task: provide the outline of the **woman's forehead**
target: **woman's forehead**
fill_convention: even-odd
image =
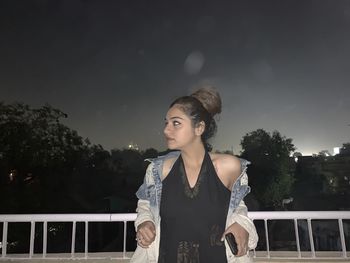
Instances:
[[[178,117],[184,119],[189,119],[189,118],[185,112],[183,111],[179,105],[175,105],[171,107],[168,111],[166,115],[166,117],[167,119],[174,118]]]

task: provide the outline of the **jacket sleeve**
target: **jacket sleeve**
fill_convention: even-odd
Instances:
[[[243,200],[239,203],[239,205],[234,211],[232,217],[232,221],[237,223],[243,227],[249,234],[249,236],[248,245],[249,249],[253,249],[257,246],[258,238],[257,232],[255,226],[253,222],[248,216],[248,210]]]
[[[250,191],[250,188],[248,184],[247,166],[251,163],[244,159],[240,159],[241,163],[241,177],[237,185],[241,190],[236,189],[239,194],[240,191],[241,195],[237,197],[241,200],[237,205],[237,206],[233,211],[231,218],[231,224],[235,222],[242,226],[249,234],[248,245],[249,249],[253,249],[257,246],[258,238],[257,232],[254,224],[252,220],[248,216],[248,210],[243,199]],[[235,191],[235,189],[232,190]]]
[[[151,191],[154,186],[153,178],[152,177],[153,163],[150,163],[147,168],[143,183],[140,187],[136,193],[136,195],[139,199],[137,205],[136,211],[137,213],[137,217],[135,221],[135,226],[136,232],[138,227],[141,223],[142,223],[146,221],[150,221],[154,223],[154,218],[150,205],[150,201],[152,197],[152,191]]]

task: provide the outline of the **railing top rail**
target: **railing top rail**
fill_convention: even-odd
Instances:
[[[92,222],[98,222],[121,221],[133,221],[137,218],[135,213],[119,213],[117,214],[6,214],[0,215],[0,221],[13,222],[32,222],[30,221],[39,222],[83,222],[87,221]]]
[[[253,219],[256,220],[261,220],[265,219],[272,220],[295,219],[315,219],[313,220],[322,219],[350,219],[350,211],[259,211],[255,212],[248,212],[248,216]]]
[[[114,213],[110,214],[4,214],[0,215],[0,222],[72,222],[103,222],[126,221],[134,221],[136,218],[136,213]],[[350,211],[257,211],[255,212],[248,212],[248,216],[254,220],[262,220],[267,219],[267,220],[300,219],[311,219],[315,220],[320,219],[350,219]]]

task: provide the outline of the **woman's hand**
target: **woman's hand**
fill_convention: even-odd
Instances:
[[[155,240],[156,232],[154,223],[150,221],[146,221],[142,223],[138,226],[138,227],[136,235],[136,239],[138,244],[139,245],[143,248],[148,248],[151,243]]]
[[[234,236],[237,244],[238,252],[236,256],[238,257],[246,255],[248,251],[248,243],[249,233],[241,226],[237,223],[234,223],[228,227],[224,233],[222,239],[223,240],[225,239],[225,235],[229,233],[232,233]]]

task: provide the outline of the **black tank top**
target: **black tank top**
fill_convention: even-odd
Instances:
[[[223,263],[227,261],[224,243],[220,240],[225,228],[225,226],[231,192],[227,189],[218,177],[208,152],[205,152],[204,158],[196,184],[192,189],[190,186],[186,174],[181,154],[175,162],[169,174],[163,181],[163,185],[160,209],[161,223],[159,257],[158,263]]]

